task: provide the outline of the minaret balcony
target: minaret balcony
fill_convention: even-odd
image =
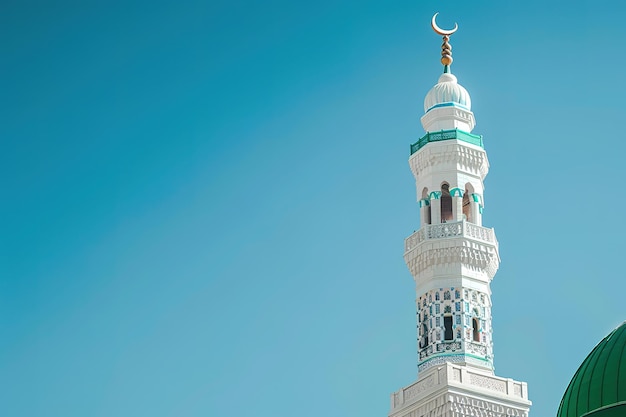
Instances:
[[[477,135],[466,132],[457,128],[453,129],[443,130],[432,132],[428,132],[416,142],[410,145],[410,154],[412,155],[429,143],[455,139],[464,142],[469,143],[484,148],[483,140],[481,135]]]
[[[497,248],[498,245],[493,228],[486,228],[463,220],[456,222],[451,222],[438,224],[426,225],[405,239],[405,253],[409,252],[417,247],[423,242],[429,240],[434,240],[450,238],[465,237],[474,240],[493,245]]]

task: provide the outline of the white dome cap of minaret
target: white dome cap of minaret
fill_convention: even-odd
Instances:
[[[451,73],[450,67],[452,62],[452,48],[449,42],[450,37],[458,28],[457,24],[452,30],[444,30],[438,27],[435,20],[437,14],[434,15],[431,24],[435,32],[443,36],[443,40],[441,56],[441,62],[444,66],[443,73],[439,78],[438,83],[432,87],[425,97],[424,104],[425,115],[421,119],[422,125],[427,132],[456,129],[470,133],[475,125],[474,115],[471,111],[471,98],[466,89],[458,83],[457,77]]]
[[[469,94],[465,88],[459,84],[458,84],[456,76],[450,73],[445,73],[440,76],[437,84],[429,91],[424,100],[424,111],[427,112],[435,107],[458,106],[466,110],[471,110],[471,99]]]

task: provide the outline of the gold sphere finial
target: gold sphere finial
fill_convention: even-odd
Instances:
[[[453,62],[452,53],[452,48],[449,42],[449,36],[444,34],[443,39],[442,47],[442,51],[441,56],[442,54],[441,62],[444,66],[448,66],[449,65]]]
[[[449,37],[458,30],[458,25],[455,23],[454,29],[446,30],[442,29],[438,26],[436,22],[438,12],[433,15],[431,22],[431,25],[434,31],[438,34],[443,36],[442,50],[441,55],[442,55],[441,62],[444,66],[444,72],[447,72],[448,67],[450,66],[453,61],[452,54],[452,47],[449,42]]]

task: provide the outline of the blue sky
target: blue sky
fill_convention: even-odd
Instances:
[[[593,346],[624,319],[623,216],[624,141],[622,137],[626,27],[624,6],[618,1],[541,2],[323,1],[312,3],[278,1],[180,2],[4,2],[0,9],[0,171],[3,202],[0,206],[0,399],[6,416],[214,416],[219,415],[386,416],[391,393],[416,378],[414,282],[402,260],[403,239],[420,225],[413,181],[407,162],[409,145],[423,134],[419,120],[424,96],[440,75],[440,39],[429,27],[430,16],[439,10],[441,26],[461,26],[452,39],[455,75],[471,94],[477,123],[474,133],[483,134],[492,169],[486,180],[484,224],[496,229],[503,263],[492,284],[496,374],[528,382],[533,416],[553,416],[570,377]]]

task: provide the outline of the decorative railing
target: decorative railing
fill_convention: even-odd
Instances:
[[[461,350],[461,343],[457,341],[449,341],[447,342],[438,342],[430,345],[419,350],[419,360],[421,361],[425,359],[434,354],[446,352],[456,352]]]
[[[429,345],[419,350],[419,360],[421,361],[432,355],[434,351],[434,347],[431,345]]]
[[[487,354],[487,348],[485,345],[477,343],[471,342],[466,342],[466,348],[467,352],[474,354],[476,354],[482,356],[486,356]]]
[[[484,148],[482,137],[481,135],[476,135],[457,129],[451,130],[442,130],[438,132],[431,132],[427,133],[416,142],[410,145],[410,153],[413,154],[423,147],[428,143],[446,140],[455,139],[479,146]]]
[[[503,378],[494,377],[470,372],[468,372],[469,379],[469,383],[476,386],[480,387],[484,389],[495,391],[502,393],[506,395],[507,393],[507,381]],[[510,394],[514,394],[513,392]]]
[[[463,226],[462,222],[456,222],[452,223],[445,223],[434,225],[432,225],[425,231],[428,239],[436,239],[448,237],[459,236],[463,236]]]
[[[495,243],[494,233],[492,228],[487,228],[468,222],[464,222],[464,228],[467,236],[476,239],[492,243]]]
[[[426,240],[463,236],[489,243],[496,244],[493,228],[486,228],[463,220],[458,222],[445,223],[430,225],[426,225],[405,239],[405,253],[413,249]]]

